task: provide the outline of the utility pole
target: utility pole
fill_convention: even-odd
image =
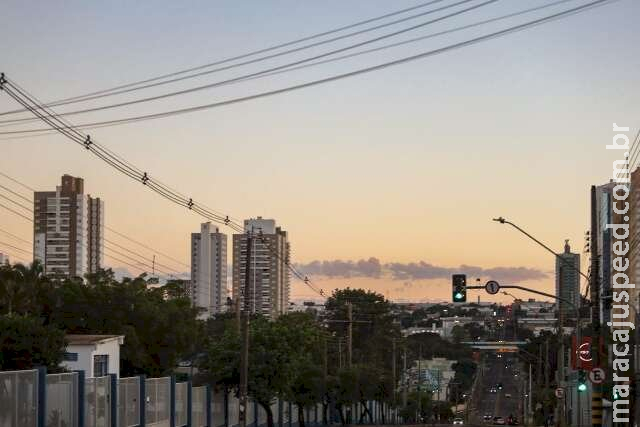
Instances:
[[[347,365],[350,369],[352,366],[353,344],[353,307],[351,302],[347,302],[348,331],[347,338]]]
[[[404,347],[403,358],[403,408],[406,409],[407,405],[407,395],[408,389],[407,391],[408,386],[407,381],[407,350],[406,343]]]
[[[251,254],[253,239],[252,231],[248,231],[246,245],[245,270],[244,297],[244,306],[242,324],[240,371],[239,398],[239,427],[246,427],[247,396],[248,394],[248,372],[249,340],[250,294],[251,260]]]
[[[325,397],[323,397],[323,403],[327,394],[328,361],[328,346],[327,337],[325,336],[323,344],[324,344],[323,359],[323,393]],[[325,405],[323,404],[323,408],[322,421],[323,425],[327,425],[327,415]]]
[[[421,423],[422,409],[422,403],[421,399],[422,395],[422,374],[421,370],[422,348],[422,344],[420,344],[419,347],[418,370],[418,423]]]
[[[549,341],[548,336],[545,342],[545,389],[549,389]]]
[[[600,352],[601,340],[603,340],[600,322],[600,296],[598,245],[598,233],[597,214],[598,210],[596,192],[596,186],[591,186],[591,204],[590,208],[591,214],[590,241],[590,279],[591,313],[592,327],[594,336],[592,342],[596,341],[596,350],[592,351],[593,367],[600,367]],[[592,410],[592,426],[601,426],[603,423],[602,405],[603,391],[602,384],[594,384],[593,387],[591,408]],[[579,350],[582,342],[577,342]]]
[[[338,341],[338,347],[339,365],[340,370],[343,366],[342,347],[342,338],[339,338]]]
[[[396,361],[396,340],[394,337],[392,340],[392,370],[393,392],[393,396],[392,401],[394,409],[394,412],[396,409],[396,396],[397,384]]]

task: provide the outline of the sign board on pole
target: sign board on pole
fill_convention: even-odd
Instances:
[[[485,285],[485,288],[486,292],[493,295],[498,293],[500,289],[500,286],[498,282],[493,280],[489,280]]]
[[[557,387],[555,391],[555,396],[559,399],[563,399],[564,397],[564,389],[560,387]]]
[[[594,384],[599,384],[603,383],[606,377],[605,371],[601,368],[593,368],[589,373],[589,380]]]

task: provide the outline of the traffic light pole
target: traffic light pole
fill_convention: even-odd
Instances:
[[[581,334],[581,329],[582,327],[579,307],[572,302],[564,298],[540,291],[517,285],[504,285],[506,286],[499,285],[499,289],[516,289],[536,294],[564,302],[572,307],[576,314],[576,338],[578,354],[577,355],[578,366],[581,367],[580,348],[582,343]],[[578,422],[577,426],[581,427],[580,398],[579,392],[577,401],[578,407]],[[560,380],[563,385],[564,383],[564,362],[559,368],[560,372]],[[487,290],[487,286],[467,286],[466,289],[483,289]],[[564,334],[562,330],[560,331],[561,343],[564,343]]]

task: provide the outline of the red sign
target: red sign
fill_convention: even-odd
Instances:
[[[582,369],[590,372],[595,367],[594,360],[595,352],[597,351],[596,344],[590,336],[581,337],[581,343],[578,348],[576,336],[572,336],[571,364],[573,369]],[[601,346],[600,352],[601,358],[603,353],[602,342],[600,342]]]

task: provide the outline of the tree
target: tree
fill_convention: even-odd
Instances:
[[[0,361],[0,370],[20,370],[31,369],[36,366],[45,366],[49,372],[57,372],[61,370],[59,366],[62,361],[65,350],[64,331],[50,324],[45,326],[42,319],[32,316],[16,314],[0,315]]]
[[[300,423],[304,426],[304,407],[320,400],[322,393],[322,382],[319,368],[319,351],[321,339],[321,331],[318,325],[308,313],[292,313],[281,316],[274,322],[260,316],[251,319],[250,327],[248,395],[266,411],[268,427],[273,427],[273,416],[271,405],[276,397],[290,400],[298,406]],[[229,324],[221,339],[210,342],[204,357],[200,362],[200,367],[206,380],[214,385],[238,390],[240,375],[240,338],[236,328]]]

